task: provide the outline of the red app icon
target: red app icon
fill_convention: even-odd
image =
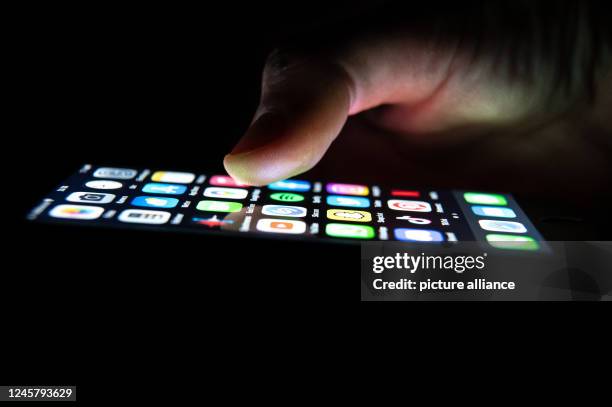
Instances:
[[[391,190],[391,194],[392,196],[403,197],[409,197],[416,198],[420,197],[420,193],[419,191],[409,190],[405,190],[393,189]]]
[[[404,200],[388,200],[388,207],[393,210],[405,211],[420,212],[431,212],[432,208],[430,204],[426,202],[422,201]]]
[[[238,183],[231,178],[230,176],[224,175],[215,175],[210,178],[209,184],[212,185],[216,186],[239,187],[243,187],[248,185]]]

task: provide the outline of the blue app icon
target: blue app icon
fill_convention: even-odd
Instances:
[[[267,186],[269,189],[274,190],[285,191],[289,191],[306,192],[310,190],[311,186],[310,182],[301,180],[285,180],[281,181],[275,182]]]
[[[296,217],[305,217],[307,214],[307,208],[298,206],[278,205],[264,205],[262,208],[262,214],[267,215],[275,216]]]
[[[512,209],[504,207],[482,206],[472,206],[471,209],[476,215],[489,217],[512,218],[516,218],[516,214]]]
[[[402,241],[427,242],[440,242],[444,240],[443,236],[440,232],[433,230],[423,229],[401,228],[396,228],[394,231],[394,235],[397,240]]]
[[[134,198],[130,203],[134,206],[144,207],[161,208],[174,208],[178,203],[178,199],[174,198],[163,197],[147,196],[139,196]]]
[[[368,198],[352,196],[328,195],[326,200],[327,204],[331,206],[349,207],[360,208],[366,208],[370,206],[370,202]]]
[[[142,191],[146,193],[159,194],[180,195],[184,193],[187,189],[187,187],[183,185],[172,184],[160,183],[148,183],[143,187]]]

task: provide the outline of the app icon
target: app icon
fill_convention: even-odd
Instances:
[[[134,178],[137,174],[137,171],[134,169],[118,168],[106,167],[101,167],[96,170],[93,175],[94,177],[99,178],[121,179],[125,180]]]
[[[350,184],[332,183],[328,183],[326,187],[328,193],[332,194],[345,195],[350,195],[365,196],[369,194],[369,187],[362,185]]]
[[[490,231],[501,232],[519,233],[523,233],[528,232],[526,228],[522,223],[510,221],[494,220],[479,220],[479,223],[482,229]]]
[[[531,237],[527,236],[522,236],[499,234],[487,234],[486,239],[490,245],[496,248],[504,249],[517,250],[529,250],[531,251],[539,249],[539,245],[537,241]]]
[[[242,204],[237,202],[219,201],[208,200],[204,200],[199,202],[196,208],[201,211],[220,212],[239,212],[242,208]]]
[[[333,220],[337,220],[359,222],[370,222],[372,219],[371,213],[364,211],[351,210],[343,209],[327,209],[327,218]]]
[[[67,196],[66,200],[71,202],[86,203],[93,203],[104,204],[112,202],[116,196],[113,194],[103,193],[81,192],[74,192]]]
[[[193,182],[195,178],[195,174],[192,173],[182,172],[158,171],[151,176],[151,181],[162,182],[188,184]]]
[[[464,193],[464,198],[466,202],[474,204],[489,205],[507,205],[507,201],[505,197],[501,195],[497,194],[479,193],[469,192]]]
[[[420,193],[419,191],[411,190],[404,190],[392,189],[391,191],[391,195],[394,196],[399,197],[416,198],[420,197]]]
[[[204,225],[210,227],[217,227],[234,224],[234,220],[230,219],[220,219],[216,214],[211,217],[207,218],[193,217],[192,221],[200,225]]]
[[[174,198],[163,197],[143,196],[137,196],[130,202],[134,206],[146,207],[169,208],[174,208],[178,203],[178,199]]]
[[[209,181],[210,185],[218,186],[233,187],[244,187],[248,185],[238,183],[231,178],[230,176],[224,175],[215,175],[211,177]]]
[[[100,189],[107,190],[118,189],[122,188],[123,184],[119,182],[110,180],[93,180],[86,183],[85,186],[92,189]]]
[[[371,239],[375,236],[375,232],[373,227],[365,225],[342,224],[338,223],[328,223],[325,230],[327,235],[333,237],[347,238],[364,239]]]
[[[444,240],[443,236],[440,232],[433,230],[420,229],[402,228],[396,228],[394,231],[394,235],[397,240],[402,241],[434,242],[440,242]]]
[[[331,206],[353,207],[358,208],[366,208],[370,206],[370,202],[368,198],[347,196],[333,195],[328,195],[326,199],[327,204]]]
[[[256,225],[256,229],[260,231],[266,232],[270,232],[290,234],[303,234],[306,230],[306,223],[302,221],[290,220],[282,220],[265,218],[259,220]]]
[[[422,201],[406,200],[388,200],[388,206],[390,209],[403,211],[420,212],[431,212],[432,208],[430,204],[426,202]]]
[[[204,190],[203,196],[208,197],[214,198],[237,199],[243,199],[247,197],[248,193],[246,189],[233,188],[215,187],[209,187]]]
[[[307,214],[307,209],[303,207],[296,206],[276,205],[264,205],[262,209],[262,214],[267,215],[275,216],[294,217],[305,217]]]
[[[180,195],[184,193],[187,189],[187,187],[183,185],[170,184],[160,183],[148,183],[143,187],[142,191],[146,193],[159,194]]]
[[[472,206],[471,208],[474,214],[481,216],[493,217],[510,218],[516,218],[516,214],[512,209],[504,207],[484,206]]]
[[[410,223],[418,225],[425,225],[430,224],[433,222],[431,220],[423,218],[419,218],[406,215],[404,216],[400,216],[396,217],[396,219],[401,220],[405,220],[409,222]]]
[[[304,200],[305,199],[303,195],[292,193],[283,192],[279,193],[274,193],[269,196],[273,200],[284,202],[299,202]]]
[[[56,206],[49,212],[49,216],[57,218],[67,218],[72,219],[91,220],[99,218],[104,211],[104,208],[95,206],[73,205],[65,204]]]
[[[123,211],[122,211],[118,218],[122,222],[131,223],[154,224],[163,224],[167,222],[170,218],[171,214],[165,211],[143,210],[139,209],[128,209]]]
[[[311,186],[310,182],[301,180],[286,180],[275,182],[267,186],[269,189],[283,191],[289,191],[306,192],[310,190]]]

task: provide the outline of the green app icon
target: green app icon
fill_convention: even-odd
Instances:
[[[364,225],[347,224],[333,223],[328,223],[325,230],[328,236],[344,238],[371,239],[375,236],[375,232],[373,227]]]
[[[537,241],[531,237],[527,236],[519,236],[503,234],[487,234],[486,239],[489,243],[493,247],[501,249],[520,250],[526,250],[533,251],[539,249],[539,245]]]
[[[280,193],[275,193],[270,195],[270,198],[277,201],[286,202],[299,202],[304,200],[305,199],[303,195],[292,193],[282,192],[278,192]]]
[[[480,193],[469,192],[464,193],[464,198],[466,202],[474,204],[493,205],[507,205],[507,201],[505,197],[501,195],[497,194]]]
[[[208,200],[204,200],[199,202],[196,208],[201,211],[222,212],[239,212],[242,208],[242,204],[237,202]]]

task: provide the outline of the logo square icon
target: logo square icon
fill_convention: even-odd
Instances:
[[[351,184],[333,183],[328,183],[326,187],[328,193],[332,194],[343,195],[368,196],[369,192],[369,188],[364,185]]]
[[[393,199],[388,201],[388,207],[393,210],[405,211],[416,212],[431,212],[432,208],[430,204],[424,201],[406,200]]]

